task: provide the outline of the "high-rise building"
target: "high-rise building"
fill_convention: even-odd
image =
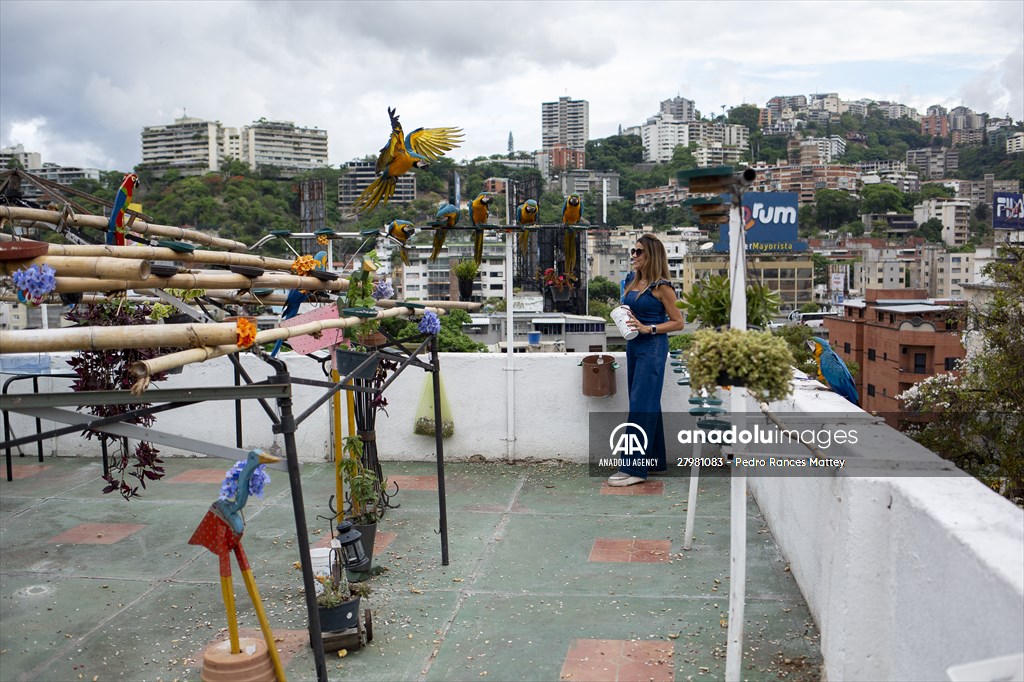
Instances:
[[[26,152],[22,144],[18,144],[10,147],[0,148],[0,170],[7,170],[12,160],[17,161],[23,169],[32,169],[42,167],[41,156],[39,152]]]
[[[589,139],[589,102],[585,100],[574,100],[567,96],[563,96],[556,102],[550,102],[542,103],[542,149],[549,150],[560,144],[570,149],[585,150],[586,143]]]
[[[957,169],[959,157],[958,152],[944,148],[930,148],[914,149],[906,151],[906,166],[915,166],[919,169],[922,179],[942,179]]]
[[[660,103],[660,114],[678,121],[691,121],[696,119],[698,113],[695,107],[695,102],[680,96],[674,98],[665,100]]]
[[[262,118],[250,125],[243,128],[240,137],[240,158],[255,170],[262,166],[273,166],[279,168],[286,175],[328,166],[328,146],[327,131],[314,128],[298,128],[292,121],[269,121]]]
[[[199,175],[218,170],[227,146],[225,129],[219,122],[187,117],[182,117],[167,125],[144,127],[142,131],[142,165],[151,168],[158,173],[173,168],[185,175]]]

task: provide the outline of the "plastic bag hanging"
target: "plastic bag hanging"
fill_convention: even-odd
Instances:
[[[435,433],[435,418],[432,374],[427,372],[419,403],[415,415],[414,434],[433,437]],[[439,373],[438,378],[440,390],[441,436],[447,438],[454,434],[454,423],[452,418],[451,409],[444,389],[443,378]]]

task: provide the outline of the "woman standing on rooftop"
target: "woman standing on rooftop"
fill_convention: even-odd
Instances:
[[[644,482],[649,473],[664,473],[667,469],[664,429],[662,420],[661,397],[669,346],[667,332],[683,330],[684,322],[680,309],[676,307],[676,293],[669,280],[669,270],[666,250],[660,240],[652,234],[643,234],[630,251],[632,271],[626,278],[622,302],[629,307],[631,315],[629,325],[640,333],[633,339],[626,342],[627,372],[629,392],[629,422],[642,428],[646,437],[638,435],[641,441],[648,443],[643,459],[656,459],[658,466],[653,468],[632,463],[639,457],[621,456],[624,463],[608,480],[610,486],[622,487]]]

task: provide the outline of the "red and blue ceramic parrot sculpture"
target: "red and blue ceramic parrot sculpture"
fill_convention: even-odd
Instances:
[[[428,168],[430,162],[442,156],[445,152],[458,147],[463,139],[461,129],[452,127],[426,128],[419,128],[403,137],[403,129],[394,109],[389,108],[388,112],[391,120],[392,132],[388,142],[381,150],[377,160],[375,169],[378,176],[361,194],[355,202],[356,211],[360,213],[371,210],[379,204],[387,202],[394,194],[397,183],[397,178],[415,168]]]
[[[124,177],[115,197],[106,235],[106,245],[125,245],[124,231],[124,219],[125,209],[132,200],[134,188],[139,185],[139,180],[137,175],[133,173],[128,173]]]
[[[818,379],[824,383],[835,392],[847,399],[855,405],[859,406],[859,398],[852,375],[846,365],[825,340],[819,337],[813,337],[806,342],[812,350],[818,367]]]

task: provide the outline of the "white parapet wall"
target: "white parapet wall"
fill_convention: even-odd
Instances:
[[[858,444],[830,448],[827,455],[846,458],[851,464],[840,474],[808,477],[748,476],[750,488],[819,625],[828,680],[943,680],[950,665],[1021,652],[1024,635],[1024,512],[970,477],[943,474],[950,465],[871,415],[855,409],[814,382],[798,381],[794,398],[769,406],[771,414],[793,428],[844,423],[860,431]],[[557,459],[584,464],[588,457],[588,416],[593,412],[626,412],[628,408],[624,354],[612,354],[619,363],[616,396],[605,398],[583,397],[581,360],[589,354],[539,354],[514,355],[514,431],[508,430],[507,358],[492,354],[441,354],[443,382],[456,431],[443,442],[446,460],[505,459],[511,452],[516,460]],[[387,390],[387,411],[377,421],[378,450],[383,460],[434,460],[434,439],[412,433],[428,373],[411,367]],[[153,429],[229,445],[235,444],[233,403],[222,400],[160,413]],[[326,404],[300,425],[295,437],[301,461],[321,462],[328,456],[330,411]],[[194,366],[158,385],[165,388],[232,385],[232,366],[224,358]],[[244,448],[282,445],[256,401],[247,401],[243,407]],[[97,443],[73,433],[44,443],[44,454],[97,456]],[[675,375],[668,371],[662,401],[665,410],[686,410],[690,389],[676,385]],[[289,352],[283,356],[295,378],[325,379],[318,364]],[[321,395],[324,389],[295,384],[293,392],[296,416]],[[243,356],[244,367],[258,381],[270,375],[269,365],[252,356]],[[69,380],[41,379],[41,392],[67,392]],[[31,419],[13,414],[15,433],[22,436],[35,429]],[[11,391],[30,391],[31,382],[16,382]],[[164,455],[189,455],[173,448],[160,447]],[[53,356],[54,369],[65,370],[64,358]],[[690,453],[674,451],[669,433],[669,458]],[[35,453],[35,445],[21,446],[27,456]]]

